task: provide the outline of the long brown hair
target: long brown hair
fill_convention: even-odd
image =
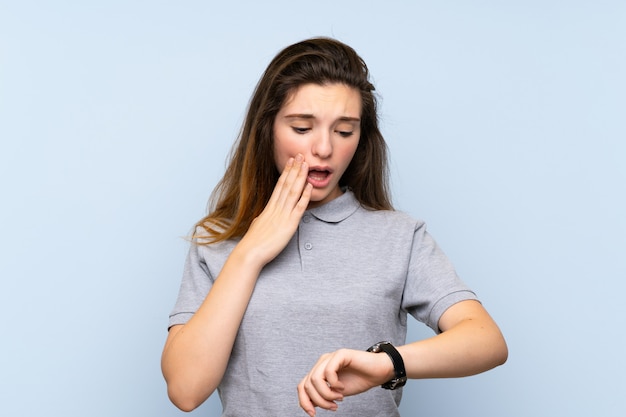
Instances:
[[[208,233],[208,239],[201,239],[202,243],[216,242],[243,236],[252,222],[264,209],[279,177],[273,154],[273,127],[276,116],[287,97],[301,85],[311,83],[321,85],[333,83],[341,83],[359,90],[362,99],[361,132],[358,147],[350,164],[341,179],[339,185],[350,187],[358,201],[365,207],[376,210],[392,209],[388,183],[387,147],[378,125],[377,104],[373,86],[369,80],[369,72],[365,63],[352,48],[336,40],[328,38],[312,38],[292,45],[281,51],[270,63],[255,89],[239,136],[231,151],[230,160],[224,175],[212,193],[209,205],[209,214],[196,224]]]

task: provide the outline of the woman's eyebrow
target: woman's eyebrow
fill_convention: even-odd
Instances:
[[[297,113],[299,114],[292,114],[286,115],[283,117],[290,119],[313,119],[316,117],[312,114],[303,114]],[[354,122],[360,122],[361,119],[357,117],[343,116],[337,119],[337,120],[341,121]]]
[[[314,115],[310,114],[291,114],[283,116],[286,118],[293,118],[310,119],[314,119],[315,117]]]

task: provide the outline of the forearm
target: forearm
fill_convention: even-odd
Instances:
[[[299,153],[295,158],[289,159],[263,212],[253,221],[248,230],[231,253],[201,306],[187,324],[171,329],[162,355],[162,370],[168,386],[168,393],[173,403],[183,410],[194,409],[210,396],[220,382],[225,372],[237,333],[262,268],[282,251],[294,234],[311,197],[312,186],[307,184],[308,166]]]
[[[168,388],[168,393],[173,403],[181,409],[188,411],[197,407],[210,396],[219,384],[226,369],[237,332],[254,288],[260,269],[259,263],[251,261],[249,253],[236,248],[226,262],[205,300],[198,310],[186,324],[171,329],[162,356],[162,369]]]
[[[508,354],[506,343],[498,327],[488,314],[477,301],[466,301],[450,308],[451,312],[442,318],[442,325],[443,333],[431,338],[402,346],[398,348],[404,360],[408,378],[429,378],[462,377],[480,373],[502,364],[506,361]],[[447,323],[454,323],[448,327]]]

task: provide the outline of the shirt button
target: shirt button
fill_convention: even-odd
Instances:
[[[310,216],[304,216],[303,218],[303,222],[305,223],[309,223],[311,220]]]
[[[311,250],[313,245],[311,243],[307,242],[306,244],[305,242],[304,248],[307,250]]]

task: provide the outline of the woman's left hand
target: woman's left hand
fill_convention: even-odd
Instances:
[[[315,406],[333,411],[338,409],[337,402],[342,401],[344,397],[361,393],[380,385],[393,378],[394,374],[393,364],[388,356],[389,355],[349,349],[342,349],[323,355],[298,385],[299,404],[311,417],[315,416]]]
[[[442,333],[430,338],[397,347],[403,358],[408,378],[429,378],[462,377],[480,373],[502,364],[507,360],[508,354],[506,343],[498,327],[481,304],[475,300],[466,300],[454,304],[444,312],[438,323]],[[315,406],[330,410],[337,410],[337,401],[341,401],[344,397],[360,393],[391,380],[395,375],[393,365],[388,355],[356,350],[342,349],[322,356],[298,386],[298,391],[300,406],[311,416],[315,416]]]

